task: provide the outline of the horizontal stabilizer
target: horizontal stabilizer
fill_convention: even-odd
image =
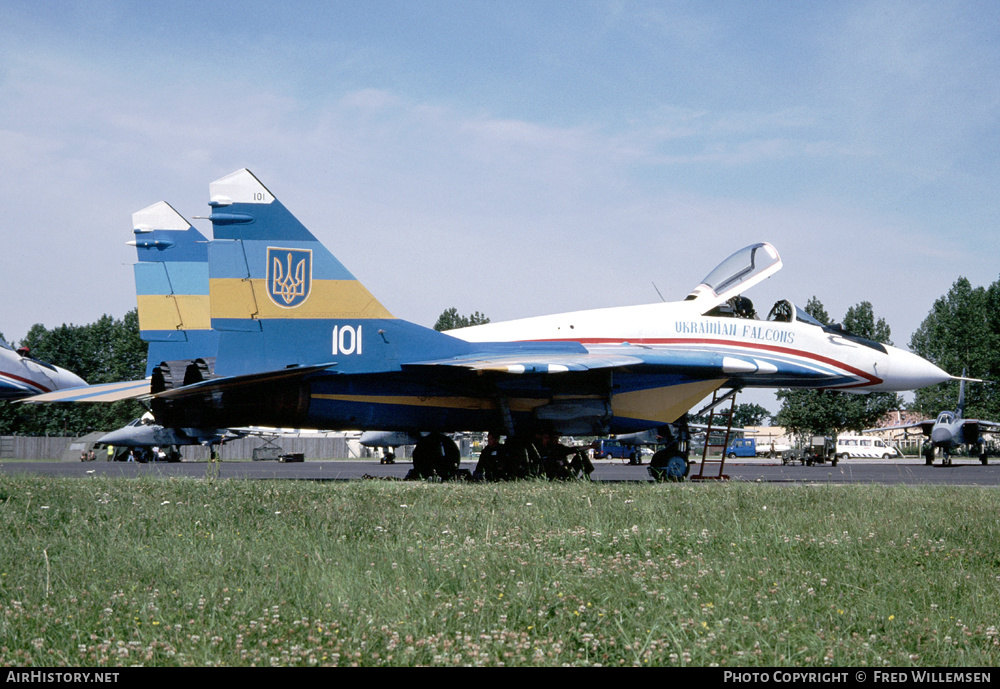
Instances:
[[[113,402],[144,397],[150,395],[150,379],[136,381],[126,381],[86,386],[61,390],[31,397],[21,401],[28,403],[61,402]]]
[[[315,365],[293,367],[262,373],[257,373],[213,379],[175,389],[170,389],[151,396],[155,399],[165,399],[174,400],[234,390],[244,387],[265,383],[271,383],[299,378],[328,369],[336,365],[335,363],[324,363]]]

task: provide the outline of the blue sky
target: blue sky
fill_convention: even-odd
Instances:
[[[494,320],[657,300],[653,282],[668,299],[681,298],[726,255],[756,240],[772,241],[785,259],[785,270],[749,294],[764,311],[779,297],[803,304],[814,294],[838,320],[853,303],[870,300],[901,346],[959,275],[985,286],[1000,277],[1000,79],[1000,4],[988,2],[422,2],[384,1],[312,3],[232,2],[0,2],[0,283],[6,296],[0,328],[9,341],[21,338],[32,324],[89,323],[106,312],[118,317],[134,306],[130,213],[165,199],[186,217],[207,214],[208,182],[242,167],[250,168],[395,315],[430,326],[444,308],[483,312]]]

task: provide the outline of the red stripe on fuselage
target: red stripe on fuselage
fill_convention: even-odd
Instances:
[[[52,390],[31,380],[6,372],[0,372],[0,377],[9,379],[23,383],[37,389],[42,393],[52,392]]]
[[[583,345],[618,344],[657,345],[694,345],[703,344],[762,350],[810,359],[836,367],[864,379],[869,382],[839,386],[831,386],[831,389],[844,388],[864,387],[881,384],[884,380],[831,358],[810,352],[772,345],[700,338],[694,339],[672,338],[641,338],[633,339],[599,338],[580,339],[564,338],[554,338],[542,340],[526,340],[521,342],[537,341],[542,342],[578,342]]]

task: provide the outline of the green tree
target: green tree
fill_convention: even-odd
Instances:
[[[455,307],[452,307],[447,309],[441,314],[433,327],[438,331],[444,331],[488,323],[490,322],[489,318],[477,311],[468,316],[460,315]]]
[[[831,319],[828,314],[823,305],[816,296],[812,296],[808,301],[804,309],[807,313],[824,325],[828,325],[831,323]]]
[[[843,327],[850,332],[860,336],[883,344],[892,345],[890,329],[884,318],[875,318],[872,304],[866,300],[849,308],[843,320]]]
[[[887,412],[900,407],[900,399],[893,393],[854,394],[823,390],[780,390],[775,395],[783,403],[775,419],[777,424],[786,427],[791,433],[807,435],[835,435],[846,430],[860,431],[875,424]],[[891,344],[891,330],[883,318],[876,318],[871,303],[864,301],[849,308],[842,324],[843,329],[861,337],[885,344]],[[820,301],[813,296],[804,309],[821,323],[829,324],[829,316]]]
[[[952,286],[948,293],[936,300],[927,316],[911,338],[910,349],[955,376],[965,371],[967,376],[987,380],[999,380],[1000,367],[1000,279],[988,288],[974,287],[965,277],[960,277]],[[958,394],[958,381],[916,391],[913,409],[932,416],[944,409],[954,408]],[[1000,412],[1000,403],[995,390],[986,385],[966,384],[966,414],[974,417],[995,418]]]
[[[733,416],[733,426],[738,427],[759,426],[763,426],[767,420],[771,417],[771,413],[765,408],[760,405],[753,403],[741,403],[736,405]]]

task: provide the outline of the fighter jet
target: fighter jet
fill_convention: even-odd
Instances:
[[[151,413],[147,413],[123,427],[106,434],[97,440],[96,444],[106,445],[138,451],[140,463],[152,458],[153,447],[162,450],[167,461],[174,462],[180,461],[179,447],[190,445],[205,445],[212,451],[214,447],[228,440],[240,437],[241,434],[223,429],[216,431],[208,431],[201,429],[183,428],[167,428],[157,423]]]
[[[930,440],[925,446],[924,453],[926,465],[932,465],[936,448],[940,448],[942,455],[942,465],[951,466],[951,453],[965,444],[973,449],[983,465],[988,465],[988,458],[985,448],[984,433],[1000,433],[1000,422],[964,418],[965,398],[965,371],[960,381],[958,405],[954,411],[941,411],[936,419],[907,424],[864,430],[865,434],[884,431],[918,429]]]
[[[777,250],[765,241],[738,250],[713,271],[682,301],[577,312],[476,326],[442,333],[396,318],[280,202],[253,174],[244,168],[209,185],[213,239],[208,245],[210,327],[219,339],[214,367],[199,357],[156,366],[145,393],[139,385],[126,394],[146,395],[158,423],[174,428],[225,428],[255,426],[445,433],[503,428],[508,435],[526,434],[540,427],[562,435],[632,433],[672,424],[708,394],[722,387],[800,387],[862,392],[911,390],[949,380],[951,376],[919,356],[822,325],[789,301],[781,300],[761,319],[742,293],[782,268]],[[149,303],[157,322],[176,323],[177,299],[155,299]],[[110,389],[94,394],[85,390],[44,396],[39,401],[100,400]]]
[[[86,382],[76,375],[64,369],[32,357],[26,348],[16,350],[7,342],[0,339],[0,400],[17,400],[52,391],[85,386]]]

